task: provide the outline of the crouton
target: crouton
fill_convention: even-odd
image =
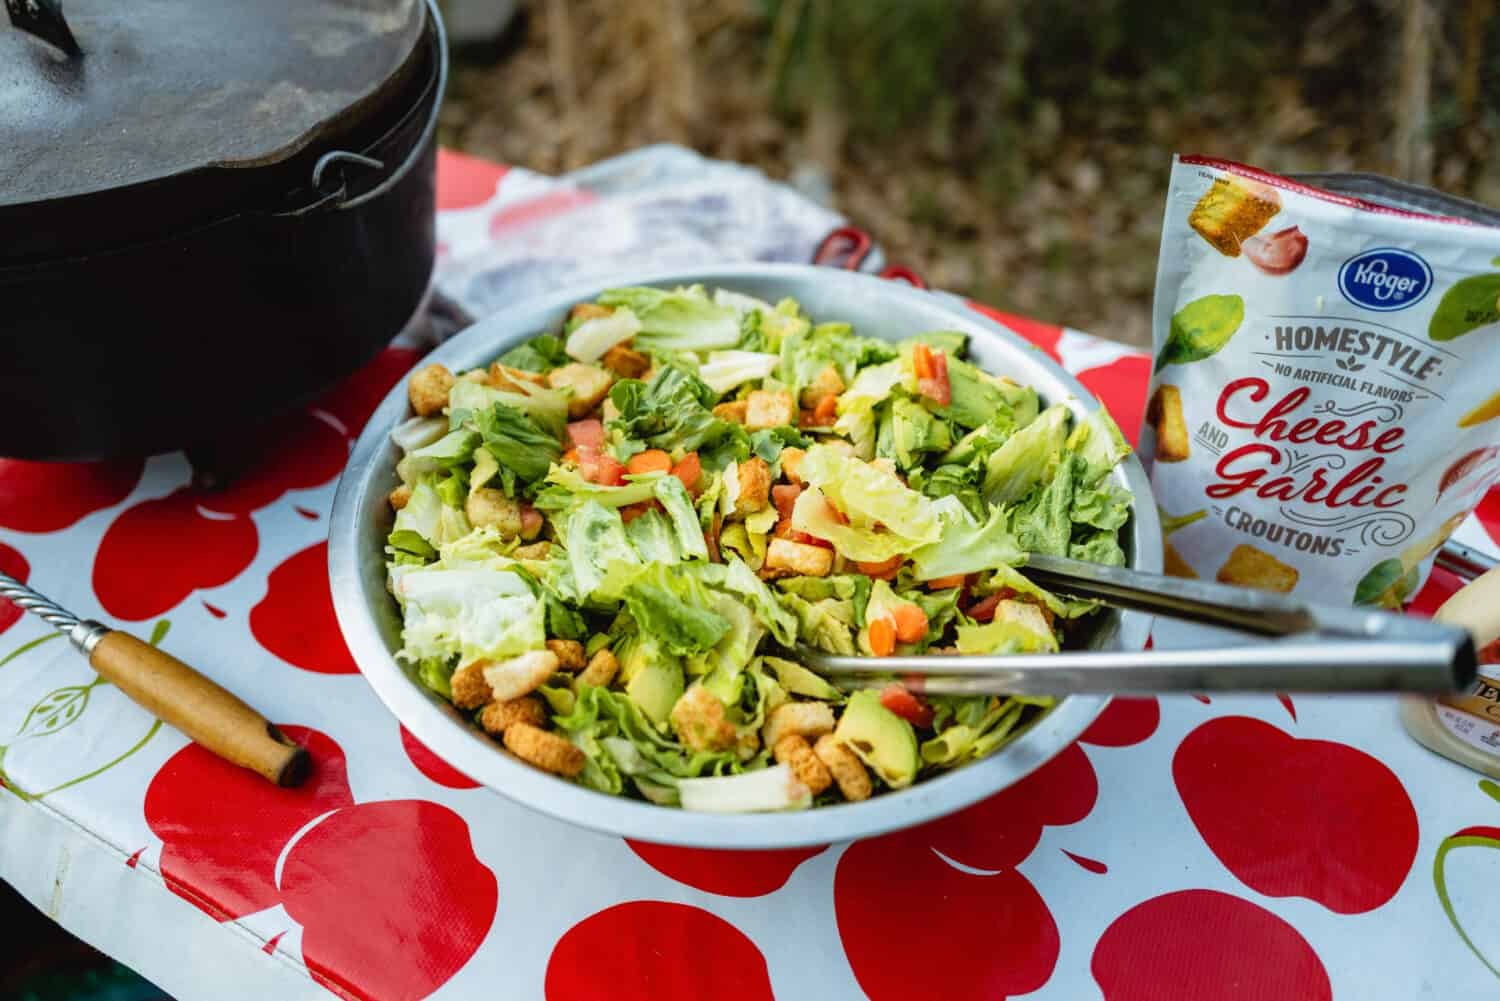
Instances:
[[[1164,556],[1163,565],[1164,573],[1171,576],[1193,579],[1198,578],[1198,574],[1186,561],[1170,542],[1165,542],[1164,547]]]
[[[553,370],[547,375],[548,385],[555,389],[565,388],[571,390],[572,395],[568,402],[568,414],[571,419],[580,419],[592,412],[606,396],[613,382],[613,377],[609,372],[595,365],[573,362]]]
[[[388,497],[389,503],[392,509],[398,511],[404,508],[410,500],[412,493],[411,487],[405,484],[401,484],[391,491]]]
[[[1280,198],[1274,188],[1248,180],[1221,177],[1216,179],[1187,216],[1189,225],[1222,254],[1232,257],[1240,256],[1242,243],[1257,233],[1280,209]]]
[[[568,671],[581,671],[586,665],[585,651],[582,643],[576,640],[556,639],[547,639],[545,645],[557,658],[560,669]]]
[[[775,748],[785,736],[792,735],[807,738],[815,738],[831,732],[834,728],[835,722],[831,707],[825,702],[786,702],[770,714],[762,729],[765,746]]]
[[[788,734],[773,747],[773,756],[777,762],[788,766],[797,780],[807,787],[814,797],[820,794],[832,785],[833,779],[827,767],[816,755],[807,740],[794,734]]]
[[[611,315],[614,311],[613,307],[592,303],[579,303],[572,307],[569,314],[570,321],[582,322]]]
[[[519,723],[524,723],[541,728],[546,726],[547,712],[545,704],[536,696],[530,695],[507,701],[493,701],[484,706],[479,715],[479,723],[484,730],[494,736],[501,736],[509,726]]]
[[[736,728],[727,720],[723,703],[699,683],[695,683],[678,699],[670,714],[671,723],[681,742],[690,749],[696,751],[722,751],[736,745]]]
[[[1235,547],[1217,573],[1216,580],[1221,583],[1287,593],[1294,589],[1299,579],[1299,571],[1268,553],[1249,545],[1241,544]]]
[[[512,555],[516,560],[527,561],[534,561],[545,560],[550,556],[551,542],[544,540],[517,548]]]
[[[745,425],[750,431],[791,425],[795,427],[798,417],[798,409],[789,391],[777,391],[755,390],[748,394]]]
[[[791,483],[801,484],[804,482],[799,474],[800,465],[806,455],[806,451],[796,447],[785,447],[780,454],[781,471]]]
[[[507,701],[529,694],[546,681],[558,670],[558,657],[549,650],[531,650],[503,661],[486,663],[482,673],[494,700]]]
[[[503,735],[503,743],[507,750],[529,764],[548,772],[570,778],[576,777],[582,770],[587,760],[582,750],[563,737],[526,722],[516,722],[506,728]]]
[[[475,661],[456,670],[450,678],[450,687],[452,703],[459,709],[476,709],[491,701],[493,697],[489,685],[484,676],[485,661]]]
[[[833,552],[828,549],[783,538],[772,538],[767,551],[762,575],[767,577],[790,576],[827,576],[832,570]]]
[[[766,461],[758,456],[754,456],[738,465],[738,485],[739,489],[734,508],[734,514],[741,517],[763,510],[768,505],[771,483],[770,469]]]
[[[861,760],[831,734],[825,734],[819,738],[813,748],[815,756],[827,769],[846,800],[852,802],[868,799],[873,792],[871,780]]]
[[[575,689],[584,685],[596,687],[606,687],[611,683],[619,669],[618,660],[610,650],[606,648],[596,652],[585,667],[579,674],[575,682]]]
[[[428,365],[412,374],[408,381],[408,396],[413,410],[418,416],[427,417],[440,413],[447,405],[448,395],[456,380],[452,372],[441,364],[433,363]]]
[[[1184,414],[1180,391],[1177,386],[1164,383],[1160,385],[1152,396],[1147,407],[1146,420],[1155,430],[1156,436],[1155,458],[1159,461],[1168,462],[1183,461],[1190,456],[1189,432]]]
[[[650,359],[645,355],[622,344],[617,344],[606,351],[600,360],[603,365],[623,378],[637,379],[650,367]]]
[[[497,488],[482,487],[470,492],[465,504],[465,513],[470,523],[475,527],[494,527],[504,537],[511,538],[519,536],[522,530],[522,520],[520,504]]]
[[[744,400],[737,400],[718,404],[712,408],[713,415],[719,419],[734,423],[742,424],[746,423],[748,402]]]
[[[540,386],[546,385],[546,375],[511,367],[496,361],[491,364],[488,371],[487,383],[494,388],[507,392],[520,393],[524,391],[518,383],[525,382]]]
[[[837,369],[830,364],[820,372],[800,393],[800,402],[802,407],[811,410],[815,409],[827,396],[836,396],[844,392],[846,386]]]

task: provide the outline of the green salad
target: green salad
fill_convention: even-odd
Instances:
[[[832,317],[810,318],[790,298],[774,305],[730,290],[697,288],[615,288],[573,309],[561,331],[541,334],[482,368],[454,373],[435,363],[412,374],[407,388],[415,415],[392,433],[402,453],[387,549],[389,585],[403,616],[401,657],[419,677],[525,762],[596,790],[689,809],[727,812],[786,809],[865,799],[975,760],[1003,746],[1052,704],[1048,698],[924,695],[896,681],[838,685],[797,662],[799,644],[840,655],[1055,653],[1096,605],[1047,592],[1018,570],[1034,552],[1118,565],[1132,498],[1106,475],[1130,450],[1104,409],[1080,421],[1062,403],[1043,408],[1035,390],[967,362],[965,334],[932,330],[895,342],[866,336]]]

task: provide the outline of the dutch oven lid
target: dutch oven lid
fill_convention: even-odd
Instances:
[[[32,16],[51,42],[0,19],[0,207],[42,203],[160,181],[205,168],[253,168],[280,163],[309,145],[330,123],[373,96],[406,64],[422,36],[426,6],[417,0],[65,0],[65,28],[47,17],[59,0],[5,0],[14,18]],[[81,53],[67,53],[69,32]]]

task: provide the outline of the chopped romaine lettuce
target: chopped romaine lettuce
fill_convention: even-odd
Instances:
[[[637,335],[642,329],[641,321],[631,309],[622,307],[614,310],[606,315],[590,318],[579,324],[569,333],[566,344],[566,354],[572,358],[585,363],[594,363],[613,347]]]
[[[714,392],[722,394],[744,383],[764,379],[775,370],[780,360],[779,355],[739,350],[710,352],[706,362],[699,367],[699,376]]]
[[[1066,437],[1070,413],[1064,405],[1058,404],[1047,409],[1032,422],[1014,433],[989,456],[982,490],[991,505],[1011,504],[1026,496],[1045,476],[1061,451]]]
[[[717,305],[700,286],[669,291],[646,287],[629,287],[610,289],[599,296],[598,302],[603,305],[630,310],[639,319],[640,331],[634,335],[636,347],[647,350],[700,351],[734,347],[740,339],[740,321],[734,307]]]
[[[499,660],[544,646],[544,607],[521,576],[511,571],[490,569],[447,569],[441,562],[422,567],[413,568],[401,575],[395,591],[404,615],[402,658],[414,663],[431,658],[451,659],[457,656],[459,667],[480,659]]]

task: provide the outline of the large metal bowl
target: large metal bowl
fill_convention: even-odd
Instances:
[[[423,743],[466,774],[510,799],[568,822],[606,832],[656,842],[715,848],[768,848],[813,845],[868,836],[916,824],[957,810],[1013,784],[1071,744],[1107,706],[1106,696],[1067,697],[1017,739],[989,757],[936,778],[861,802],[787,813],[739,815],[693,813],[599,793],[542,772],[518,761],[463,719],[447,702],[424,687],[392,655],[400,647],[398,608],[387,590],[383,548],[393,517],[385,498],[398,481],[393,469],[399,456],[388,432],[409,415],[404,381],[381,403],[356,444],[338,488],[331,519],[329,560],[333,600],[344,636],[365,677],[396,717]],[[1098,407],[1096,399],[1057,364],[1019,337],[945,297],[866,275],[804,266],[754,265],[640,276],[632,283],[668,287],[697,283],[731,289],[773,302],[790,295],[815,319],[850,321],[860,333],[894,339],[936,329],[960,330],[971,336],[971,355],[983,368],[1035,387],[1047,403],[1065,401],[1079,414]],[[529,300],[478,323],[440,347],[428,358],[456,370],[487,363],[505,350],[538,333],[558,329],[572,304],[597,297],[603,286],[588,285]],[[1161,569],[1161,531],[1144,470],[1133,456],[1113,472],[1114,480],[1139,498],[1123,544],[1132,567],[1155,572]],[[1150,616],[1108,611],[1088,638],[1089,648],[1137,650],[1145,646]]]

